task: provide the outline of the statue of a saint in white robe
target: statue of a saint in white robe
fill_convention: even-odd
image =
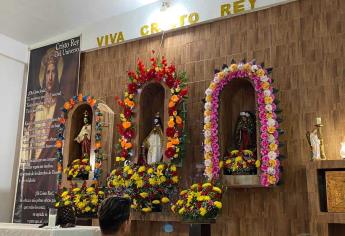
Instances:
[[[312,159],[316,160],[321,159],[321,158],[320,140],[317,133],[317,129],[315,129],[311,132],[307,132],[308,141],[309,141],[311,147],[312,153]]]
[[[81,129],[78,135],[74,140],[78,142],[81,146],[82,150],[82,157],[88,157],[90,156],[91,144],[91,125],[88,123],[87,112],[86,110],[84,117],[84,125]]]
[[[159,115],[159,113],[156,113],[156,115],[154,119],[154,127],[144,141],[144,145],[147,150],[148,148],[147,159],[147,164],[153,164],[161,161],[162,160],[163,152],[163,132],[161,127],[161,123]]]

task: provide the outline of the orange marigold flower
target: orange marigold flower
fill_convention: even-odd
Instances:
[[[269,133],[273,134],[275,132],[276,128],[272,126],[273,127],[268,127],[268,129],[267,129]]]
[[[168,142],[166,146],[167,148],[167,149],[175,146],[173,144],[172,142]]]
[[[82,94],[79,94],[78,97],[78,101],[81,102],[83,101],[83,97]]]
[[[93,107],[95,105],[96,101],[95,99],[91,99],[89,102],[90,106]]]
[[[182,125],[182,118],[180,116],[176,116],[176,123],[180,125],[181,123]]]
[[[171,101],[175,102],[175,103],[179,101],[180,98],[176,95],[174,95],[171,97]]]
[[[60,117],[58,120],[60,124],[64,124],[66,120],[64,119],[66,118]]]
[[[174,128],[175,123],[173,119],[170,119],[168,123],[168,127],[172,128],[173,126]]]
[[[265,90],[269,89],[270,84],[267,82],[263,82],[261,85],[261,87]]]
[[[125,149],[129,149],[132,148],[132,143],[126,143],[125,145]]]
[[[69,102],[65,102],[64,104],[64,108],[67,110],[69,110],[71,108],[71,104]]]
[[[169,103],[169,108],[171,108],[175,106],[175,102],[171,101]]]
[[[61,148],[62,146],[62,141],[58,140],[57,140],[55,145],[57,149],[58,148]]]
[[[180,143],[178,138],[174,138],[173,140],[172,138],[172,142],[174,145],[178,145]]]
[[[131,122],[127,121],[126,121],[122,123],[123,128],[127,129],[131,127]]]
[[[101,143],[100,142],[96,142],[95,145],[95,146],[97,149],[101,147]]]
[[[134,107],[135,103],[131,100],[128,98],[127,97],[124,101],[125,104],[129,107]]]

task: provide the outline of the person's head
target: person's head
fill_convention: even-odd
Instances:
[[[116,197],[109,197],[102,202],[99,209],[98,213],[100,229],[101,229],[103,235],[128,235],[130,228],[130,222],[129,218],[130,212],[130,200],[128,199]]]
[[[47,92],[52,93],[58,92],[59,88],[59,82],[58,63],[58,59],[55,55],[55,51],[53,50],[48,50],[47,54],[46,55],[43,60],[44,66],[44,73],[42,86]]]

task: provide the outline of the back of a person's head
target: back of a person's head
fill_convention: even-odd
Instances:
[[[118,233],[122,225],[128,220],[129,220],[130,210],[130,202],[128,199],[116,197],[110,197],[106,199],[105,199],[100,206],[98,213],[99,218],[99,222],[100,228],[103,234],[108,235],[112,235]]]

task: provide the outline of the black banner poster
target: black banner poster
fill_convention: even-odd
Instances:
[[[55,156],[56,152],[55,146],[58,124],[58,119],[61,114],[61,109],[66,101],[77,94],[78,84],[80,53],[80,37],[74,38],[33,50],[30,53],[30,59],[23,131],[21,142],[21,147],[17,186],[13,222],[20,223],[39,223],[46,222],[48,217],[48,208],[52,207],[55,202],[55,193],[57,189],[57,164]]]

